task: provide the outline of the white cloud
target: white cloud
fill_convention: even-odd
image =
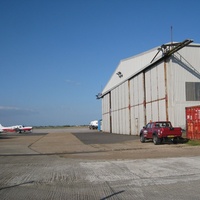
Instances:
[[[4,106],[0,106],[0,110],[21,110],[19,108],[15,107]]]
[[[25,114],[31,113],[35,113],[37,112],[31,109],[25,109],[17,107],[7,106],[0,106],[0,112],[4,114],[8,113]]]

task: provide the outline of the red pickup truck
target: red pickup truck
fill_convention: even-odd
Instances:
[[[146,140],[152,139],[154,144],[156,145],[162,143],[162,142],[171,140],[173,143],[177,143],[180,138],[181,138],[182,134],[182,129],[179,127],[172,127],[171,122],[169,121],[158,121],[156,122],[151,122],[149,123],[145,126],[143,128],[140,132],[140,140],[143,144]]]

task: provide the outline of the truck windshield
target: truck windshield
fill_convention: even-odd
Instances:
[[[171,125],[169,122],[159,122],[158,124],[157,122],[155,126],[158,127],[169,127],[170,129]]]

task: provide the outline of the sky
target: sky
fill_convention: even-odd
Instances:
[[[121,60],[138,54],[171,41],[181,42],[186,39],[193,39],[195,43],[200,43],[200,35],[199,16],[200,0],[170,0],[166,1],[162,0],[0,0],[0,83],[1,87],[0,98],[0,124],[7,126],[18,124],[33,126],[82,125],[87,125],[90,121],[101,119],[102,112],[101,101],[96,99],[96,95],[101,92],[106,85]]]

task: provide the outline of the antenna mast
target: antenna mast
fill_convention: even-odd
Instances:
[[[171,25],[171,44],[173,44],[173,27]]]

